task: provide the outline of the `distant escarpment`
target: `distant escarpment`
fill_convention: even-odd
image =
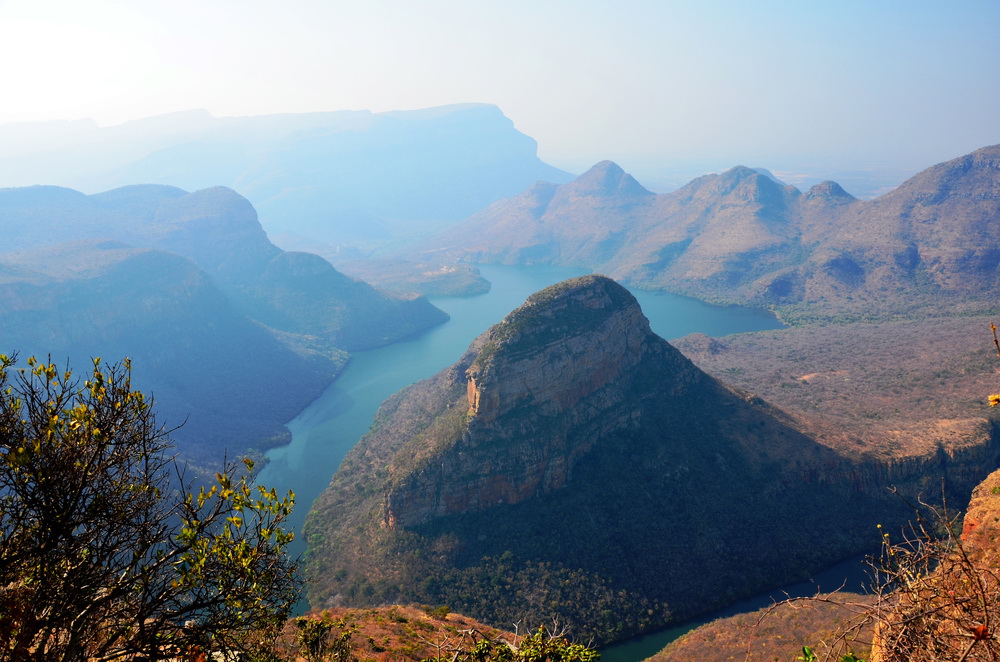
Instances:
[[[521,264],[549,263],[585,267],[601,271],[640,287],[669,290],[720,302],[775,306],[792,320],[902,316],[930,312],[944,300],[952,310],[992,310],[1000,277],[1000,146],[992,146],[924,170],[888,194],[869,202],[855,199],[834,182],[824,182],[803,193],[742,165],[721,174],[704,175],[671,194],[652,195],[611,162],[602,162],[576,180],[562,186],[540,184],[515,197],[500,201],[421,245],[422,250],[475,262]]]
[[[302,335],[319,348],[354,351],[383,345],[444,321],[447,316],[424,299],[387,294],[340,273],[319,256],[301,253],[286,253],[271,243],[258,221],[256,211],[246,199],[227,188],[217,187],[190,193],[173,187],[147,185],[126,187],[91,196],[56,187],[31,187],[20,189],[0,189],[0,212],[11,231],[5,249],[16,250],[76,239],[116,239],[132,246],[156,248],[184,256],[206,271],[244,312],[277,330]]]
[[[20,189],[0,189],[0,214],[6,234],[1,256],[0,352],[49,355],[59,364],[69,359],[75,367],[97,355],[108,361],[133,358],[138,388],[155,393],[159,411],[170,427],[188,421],[175,435],[183,451],[203,459],[220,457],[226,445],[236,454],[283,440],[288,435],[283,425],[323,391],[344,364],[347,351],[383,345],[443,321],[448,317],[425,299],[390,295],[343,275],[319,256],[281,251],[268,240],[250,203],[229,189],[216,188],[190,193],[168,186],[133,186],[89,196],[67,189],[39,186]]]
[[[90,120],[71,123],[28,123],[0,126],[0,180],[22,186],[44,181],[91,192],[155,181],[193,191],[221,184],[235,189],[252,201],[270,235],[280,244],[322,253],[322,246],[372,247],[421,235],[464,218],[494,201],[515,194],[540,179],[565,183],[573,176],[539,160],[536,141],[520,132],[498,107],[484,104],[457,104],[427,109],[373,113],[366,110],[216,118],[205,111],[190,111],[136,120],[117,126],[99,127]]]
[[[387,400],[369,432],[347,456],[328,489],[316,502],[307,522],[309,598],[314,607],[402,602],[442,603],[491,623],[560,620],[578,637],[609,641],[719,606],[879,543],[875,523],[906,517],[905,508],[884,489],[890,481],[911,494],[939,481],[942,471],[952,476],[960,494],[982,477],[983,453],[996,463],[998,452],[989,431],[954,452],[934,452],[896,465],[846,456],[814,440],[796,420],[758,398],[732,390],[703,372],[665,341],[654,335],[631,293],[606,277],[589,275],[542,290],[475,341],[457,364]]]

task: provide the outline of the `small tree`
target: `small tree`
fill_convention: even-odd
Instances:
[[[572,643],[565,637],[564,632],[542,626],[532,633],[510,642],[500,639],[490,639],[483,637],[476,632],[463,632],[460,643],[445,642],[437,656],[424,662],[597,662],[601,655],[587,645]],[[466,635],[471,635],[471,641],[466,639]]]
[[[351,646],[351,636],[354,630],[346,618],[335,618],[328,612],[323,612],[313,617],[301,616],[294,619],[296,634],[295,638],[299,646],[299,653],[309,662],[349,662],[354,659]]]
[[[83,381],[49,363],[28,359],[26,368],[16,368],[14,358],[0,355],[0,660],[178,659],[204,650],[235,651],[246,649],[249,634],[280,625],[286,618],[299,590],[294,564],[284,552],[292,536],[281,528],[293,505],[293,494],[284,497],[251,483],[252,463],[238,473],[238,464],[226,462],[212,487],[195,491],[171,457],[167,431],[157,425],[148,399],[132,389],[130,362],[105,367],[95,358],[92,373]]]

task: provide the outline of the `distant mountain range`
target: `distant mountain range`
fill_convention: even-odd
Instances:
[[[475,263],[554,264],[583,267],[602,272],[638,287],[669,290],[719,302],[776,306],[790,319],[903,315],[947,302],[953,311],[993,308],[1000,275],[1000,148],[991,146],[925,170],[882,197],[869,201],[857,200],[832,181],[818,184],[804,193],[761,172],[743,167],[698,178],[675,192],[655,196],[611,162],[602,162],[567,185],[539,183],[517,196],[495,203],[461,223],[419,244],[414,256],[443,255]]]
[[[221,186],[191,193],[169,186],[131,186],[89,196],[70,189],[39,186],[0,190],[0,213],[8,252],[0,255],[0,352],[51,355],[54,360],[84,371],[92,355],[111,361],[134,358],[138,388],[155,393],[160,415],[172,426],[188,421],[175,435],[188,454],[217,458],[226,444],[236,453],[281,440],[287,433],[282,427],[323,390],[343,365],[349,351],[382,345],[444,321],[447,316],[422,298],[390,296],[341,274],[319,256],[281,251],[268,240],[249,201]]]
[[[654,335],[631,293],[604,276],[586,276],[543,289],[476,340],[458,363],[386,400],[368,433],[346,457],[326,492],[316,501],[307,521],[309,597],[311,605],[406,603],[444,604],[490,623],[559,621],[578,638],[609,641],[712,609],[878,545],[877,524],[899,524],[913,513],[884,487],[892,483],[904,494],[938,494],[944,476],[952,503],[959,503],[997,463],[997,446],[986,420],[957,422],[925,446],[891,454],[859,453],[860,436],[834,446],[815,436],[804,420],[709,377],[667,342]],[[621,176],[610,186],[646,196]]]
[[[330,254],[340,245],[372,247],[423,234],[470,215],[495,200],[515,194],[540,179],[564,183],[573,177],[538,160],[536,142],[518,131],[497,107],[483,104],[465,104],[420,110],[385,112],[354,111],[217,118],[204,111],[189,111],[102,128],[91,121],[28,123],[0,126],[0,186],[22,186],[45,183],[92,191],[153,182],[193,190],[222,185],[235,189],[254,203],[265,229],[282,245]]]

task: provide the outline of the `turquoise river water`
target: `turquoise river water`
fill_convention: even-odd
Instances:
[[[450,315],[449,321],[414,337],[379,349],[355,353],[345,370],[323,394],[288,425],[292,435],[290,444],[267,452],[268,462],[260,474],[259,482],[283,493],[292,489],[296,495],[296,507],[291,524],[298,531],[312,502],[328,484],[343,457],[367,430],[379,405],[389,396],[408,385],[431,376],[456,361],[474,339],[535,292],[559,281],[586,273],[580,270],[556,267],[481,266],[482,273],[493,285],[489,293],[473,297],[439,297],[430,300]],[[669,340],[697,331],[713,336],[778,328],[782,326],[770,313],[756,309],[714,306],[692,299],[671,294],[633,290],[655,333]],[[646,657],[692,626],[688,624],[603,650],[604,662],[629,662]],[[302,554],[304,542],[299,538],[292,553]]]

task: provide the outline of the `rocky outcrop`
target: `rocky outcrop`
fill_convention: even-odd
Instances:
[[[491,508],[499,504],[515,504],[565,486],[570,481],[575,463],[602,437],[638,428],[641,406],[622,406],[621,398],[631,376],[642,361],[653,361],[670,370],[678,385],[693,377],[694,368],[676,352],[670,352],[649,329],[648,322],[630,294],[606,278],[588,276],[536,294],[478,341],[481,347],[464,373],[467,410],[463,436],[453,441],[446,459],[404,474],[415,460],[406,449],[394,458],[396,478],[385,497],[385,524],[392,527],[418,525],[437,517]]]
[[[317,500],[308,518],[310,601],[314,605],[396,602],[446,603],[485,620],[558,618],[588,637],[613,638],[712,608],[878,544],[877,523],[900,521],[910,513],[886,488],[890,481],[912,496],[945,476],[957,490],[998,455],[992,430],[956,425],[953,445],[893,464],[843,454],[818,442],[797,420],[757,397],[732,390],[706,374],[650,329],[633,296],[604,276],[586,276],[542,290],[475,341],[456,365],[397,394],[383,405],[371,429],[345,459],[327,491]]]
[[[995,658],[1000,650],[994,633],[1000,609],[1000,578],[996,575],[1000,553],[996,544],[1000,537],[1000,471],[995,471],[974,489],[959,535],[956,518],[944,511],[933,513],[912,527],[914,533],[901,543],[888,536],[890,561],[884,562],[886,576],[895,580],[872,613],[875,623],[870,660],[877,662],[983,660]]]
[[[997,551],[996,542],[1000,537],[1000,469],[989,475],[973,492],[963,523],[962,540],[970,549],[984,551]]]

